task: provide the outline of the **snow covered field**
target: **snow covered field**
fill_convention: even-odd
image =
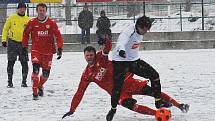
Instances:
[[[169,109],[172,111],[173,121],[215,121],[215,96],[214,98],[215,90],[215,49],[206,49],[204,50],[167,50],[145,51],[140,52],[141,58],[152,65],[160,74],[163,92],[164,91],[181,102],[190,104],[190,111],[186,114],[181,113],[178,109],[174,107]],[[0,54],[0,78],[1,82],[0,89],[0,121],[61,121],[61,117],[69,110],[71,98],[74,94],[77,88],[81,74],[86,64],[82,52],[65,52],[62,59],[58,61],[54,57],[53,65],[50,77],[45,86],[45,95],[37,101],[32,100],[31,80],[30,77],[32,70],[31,62],[29,62],[30,71],[29,69],[28,83],[29,87],[25,88],[21,88],[21,67],[19,62],[16,62],[14,69],[15,71],[13,80],[15,88],[6,88],[7,83],[6,64],[7,61],[6,54]],[[106,92],[100,90],[95,84],[91,84],[87,90],[83,99],[73,117],[66,117],[63,121],[105,121],[105,116],[109,110],[110,106],[110,98]],[[114,118],[114,121],[153,121],[155,120],[153,116],[148,116],[136,113],[122,107],[118,105],[118,111]],[[154,108],[154,99],[150,97],[140,96],[135,96],[139,103]]]

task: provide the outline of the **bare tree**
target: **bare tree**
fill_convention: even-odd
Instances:
[[[66,4],[65,10],[66,24],[67,25],[72,25],[71,16],[71,0],[65,0],[65,6]]]
[[[190,12],[191,8],[191,0],[186,0],[186,4],[185,9],[186,12]]]
[[[6,8],[7,4],[0,4],[0,35],[2,32],[2,30],[5,22],[7,18],[7,9]]]

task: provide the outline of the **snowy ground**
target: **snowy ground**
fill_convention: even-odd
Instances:
[[[215,121],[215,99],[214,95],[215,91],[215,63],[215,49],[206,49],[204,50],[168,50],[146,51],[141,51],[141,58],[152,65],[160,73],[162,84],[162,89],[177,100],[191,105],[189,113],[183,114],[176,108],[171,108],[173,116],[173,121]],[[21,88],[21,72],[20,63],[16,62],[14,69],[15,69],[14,80],[13,80],[15,88],[6,88],[7,83],[6,64],[6,55],[1,53],[0,60],[1,60],[0,67],[0,80],[1,78],[0,93],[0,121],[60,121],[63,114],[69,110],[71,98],[74,94],[79,83],[80,76],[86,65],[86,63],[81,52],[65,52],[62,59],[58,61],[54,58],[52,71],[50,77],[45,86],[45,95],[37,101],[32,101],[32,93],[31,86],[27,88]],[[82,101],[73,117],[68,117],[61,121],[104,121],[105,121],[105,116],[110,107],[110,98],[105,91],[101,91],[94,83],[88,88]],[[120,106],[119,105],[117,113],[114,118],[114,121],[154,121],[154,116],[146,116],[141,114],[135,113]],[[139,103],[154,108],[154,103],[153,98],[141,96],[135,96]],[[28,79],[28,85],[31,85],[30,76],[32,69],[31,64],[29,61],[30,71]]]

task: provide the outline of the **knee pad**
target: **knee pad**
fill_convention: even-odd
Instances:
[[[50,70],[43,70],[42,73],[43,77],[48,78],[50,73]]]
[[[122,101],[122,106],[123,106],[131,110],[133,110],[134,103],[135,105],[137,102],[138,101],[132,98],[128,98],[130,99],[126,99]]]
[[[38,64],[33,64],[33,72],[37,74],[39,74],[40,65]]]

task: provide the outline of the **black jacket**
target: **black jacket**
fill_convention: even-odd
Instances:
[[[104,34],[112,35],[111,34],[110,26],[111,26],[109,18],[105,16],[101,17],[99,17],[97,21],[96,27],[99,29],[96,31],[97,35]]]
[[[92,12],[84,10],[79,13],[78,22],[79,27],[82,29],[92,28],[93,24],[93,16]]]

